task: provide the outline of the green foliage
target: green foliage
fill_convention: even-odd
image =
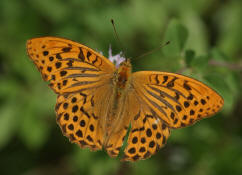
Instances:
[[[182,52],[188,36],[188,32],[186,28],[176,20],[171,20],[166,30],[166,34],[165,35],[164,40],[171,41],[172,43],[163,49],[163,51],[164,55],[168,57],[171,56],[178,56],[180,57],[181,52]]]
[[[234,0],[220,2],[215,0],[182,1],[178,0],[151,1],[139,0],[112,1],[108,0],[101,1],[75,0],[64,1],[58,0],[47,1],[43,0],[26,0],[18,1],[0,0],[1,35],[0,50],[0,155],[1,174],[92,174],[96,175],[111,174],[174,174],[178,175],[197,174],[229,174],[238,175],[242,174],[242,143],[241,110],[242,100],[241,96],[242,46],[241,34],[242,28],[242,1]],[[133,63],[134,71],[143,70],[156,70],[180,73],[197,79],[212,87],[221,94],[225,101],[224,109],[211,119],[204,120],[191,127],[172,131],[168,144],[150,159],[134,163],[123,163],[116,159],[109,158],[105,152],[92,152],[87,149],[81,149],[76,145],[70,143],[62,134],[55,121],[54,107],[56,96],[41,79],[40,74],[27,56],[25,48],[26,40],[30,38],[49,35],[63,37],[78,41],[107,55],[108,48],[111,43],[114,53],[120,53],[120,46],[114,36],[110,21],[111,17],[115,20],[118,33],[125,49],[125,54]],[[171,41],[169,45],[145,57],[132,61],[132,59],[167,42]]]

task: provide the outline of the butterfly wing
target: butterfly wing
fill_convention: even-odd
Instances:
[[[132,85],[133,89],[129,91],[128,95],[130,100],[126,103],[130,106],[129,111],[133,112],[130,115],[134,118],[131,122],[131,131],[128,140],[128,145],[125,151],[125,155],[124,160],[130,160],[132,161],[146,158],[155,153],[158,149],[164,145],[170,133],[168,128],[179,128],[191,125],[197,121],[207,117],[211,116],[217,112],[222,108],[224,102],[221,96],[220,96],[213,90],[204,84],[194,79],[181,75],[172,73],[162,72],[141,71],[133,73],[132,78]],[[128,104],[132,102],[132,105]]]
[[[50,82],[49,86],[58,94],[56,107],[57,121],[63,132],[70,140],[76,143],[79,143],[81,147],[88,147],[94,150],[101,149],[103,141],[103,130],[99,121],[100,116],[105,117],[106,107],[103,108],[103,105],[109,106],[109,97],[112,96],[113,89],[111,86],[111,79],[116,68],[108,59],[98,53],[87,47],[78,43],[65,39],[53,37],[41,37],[28,40],[27,45],[27,51],[29,56],[41,73],[44,80]]]
[[[127,146],[124,151],[124,155],[123,160],[128,161],[135,161],[148,158],[152,155],[156,153],[160,148],[164,146],[170,134],[170,130],[167,126],[154,112],[143,100],[137,93],[135,88],[128,93],[127,100],[125,104],[129,107],[127,111],[129,117],[132,117],[131,122],[131,128],[127,143]]]
[[[83,148],[87,147],[91,149],[91,150],[95,150],[102,149],[104,141],[105,130],[102,126],[101,117],[105,117],[105,112],[108,111],[108,106],[110,106],[110,98],[106,98],[112,96],[112,88],[109,86],[104,86],[97,88],[93,88],[77,93],[71,93],[63,95],[59,95],[57,99],[56,109],[57,117],[57,122],[62,130],[63,134],[67,136],[70,140],[72,142],[79,144]]]
[[[213,90],[204,84],[194,79],[181,75],[173,73],[141,71],[133,74],[133,85],[136,90],[137,88],[137,93],[142,99],[169,127],[174,128],[178,128],[188,126],[194,123],[199,120],[213,115],[217,112],[222,108],[224,102],[222,97],[217,93]]]
[[[41,37],[28,40],[27,45],[27,51],[29,56],[35,64],[41,73],[44,80],[50,82],[49,86],[57,93],[65,93],[79,91],[84,88],[95,87],[99,85],[102,80],[106,81],[111,75],[115,70],[113,63],[103,56],[89,48],[85,46],[75,42],[65,39],[53,37]]]

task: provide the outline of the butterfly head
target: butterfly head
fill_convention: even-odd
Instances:
[[[122,61],[119,65],[119,67],[123,67],[121,66],[126,67],[127,67],[131,68],[131,64],[130,59],[126,59]]]

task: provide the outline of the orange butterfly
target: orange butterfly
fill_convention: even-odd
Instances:
[[[199,120],[213,115],[221,109],[224,103],[222,97],[209,87],[194,79],[179,74],[155,71],[141,71],[132,73],[132,67],[128,58],[120,64],[118,68],[109,60],[102,55],[83,45],[69,40],[55,37],[41,37],[28,40],[27,45],[27,51],[29,56],[33,61],[41,73],[44,80],[50,82],[49,86],[58,94],[56,107],[57,121],[64,135],[68,137],[70,141],[78,144],[82,148],[87,147],[93,150],[99,150],[104,148],[111,157],[116,157],[119,153],[124,141],[128,129],[131,123],[130,132],[124,154],[123,160],[134,161],[147,158],[156,153],[166,142],[170,134],[170,129],[182,128],[193,124]]]

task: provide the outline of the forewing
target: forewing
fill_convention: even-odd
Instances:
[[[28,54],[31,59],[35,64],[41,73],[44,80],[46,81],[50,81],[49,85],[56,93],[60,94],[79,91],[85,89],[98,86],[109,78],[115,70],[115,65],[106,58],[98,53],[87,47],[78,43],[65,39],[54,37],[43,37],[39,38],[35,38],[27,41],[27,50]]]
[[[201,82],[191,78],[181,75],[172,73],[162,72],[158,72],[143,71],[139,72],[135,72],[132,77],[132,84],[138,95],[141,99],[166,125],[171,128],[178,128],[188,126],[194,123],[199,120],[213,115],[217,112],[222,108],[224,102],[221,96],[213,90]]]

